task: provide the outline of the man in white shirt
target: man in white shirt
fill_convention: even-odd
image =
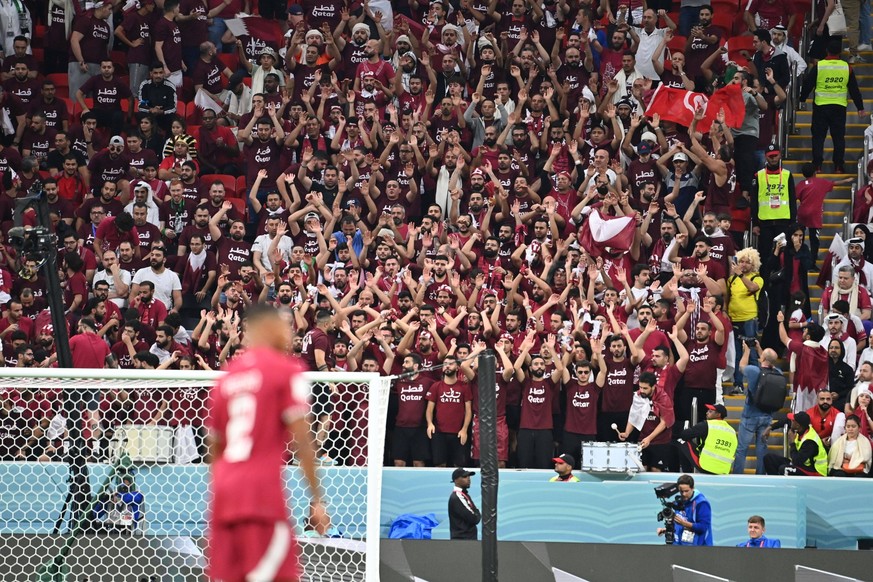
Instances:
[[[260,276],[262,277],[267,273],[273,272],[273,267],[272,260],[270,256],[270,248],[274,238],[281,237],[277,247],[281,257],[284,261],[289,262],[293,245],[293,240],[285,235],[286,224],[278,217],[268,217],[265,223],[266,233],[257,237],[254,242],[252,248],[252,261]]]
[[[787,30],[785,26],[781,25],[776,25],[771,31],[772,44],[777,50],[781,50],[786,56],[790,67],[796,64],[797,66],[796,74],[798,79],[802,75],[807,68],[806,62],[795,49],[788,45],[787,40]],[[795,78],[793,74],[791,78]]]
[[[100,271],[96,273],[92,282],[92,289],[99,282],[105,281],[109,287],[108,299],[121,309],[127,307],[127,300],[132,278],[130,272],[120,267],[116,253],[110,249],[104,252],[102,259],[104,270]]]
[[[663,9],[656,12],[652,8],[644,10],[642,18],[642,27],[631,27],[630,31],[631,37],[637,42],[636,59],[637,63],[636,70],[644,77],[654,80],[659,80],[659,76],[652,63],[652,58],[654,54],[664,37],[666,29],[675,30],[677,26],[672,21]],[[663,18],[667,28],[659,28],[657,27],[658,21]],[[664,61],[663,51],[660,57],[661,65]]]
[[[149,260],[149,266],[138,270],[132,280],[130,296],[136,297],[139,293],[139,285],[144,281],[151,281],[154,285],[154,297],[164,303],[168,309],[168,313],[177,313],[182,304],[181,282],[177,274],[165,267],[165,249],[161,246],[152,247]]]

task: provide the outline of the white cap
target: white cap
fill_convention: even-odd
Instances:
[[[647,131],[642,134],[641,139],[642,141],[646,141],[657,142],[657,138],[655,134],[651,132]]]

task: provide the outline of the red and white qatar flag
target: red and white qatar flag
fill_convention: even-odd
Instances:
[[[599,210],[595,209],[589,213],[587,220],[583,223],[580,244],[591,255],[597,257],[609,252],[613,254],[626,252],[630,249],[634,239],[636,224],[634,217],[615,217],[601,214]]]

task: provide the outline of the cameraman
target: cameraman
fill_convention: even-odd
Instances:
[[[96,503],[94,509],[97,520],[102,523],[105,533],[113,533],[125,535],[130,535],[138,526],[143,517],[144,496],[136,489],[133,479],[130,475],[126,475],[122,478],[122,482],[115,491]]]
[[[676,480],[679,490],[681,509],[677,509],[674,518],[675,526],[675,545],[700,546],[713,546],[711,523],[711,507],[704,495],[694,490],[694,479],[689,475],[683,474]],[[666,528],[657,528],[657,535],[662,535],[666,532]]]

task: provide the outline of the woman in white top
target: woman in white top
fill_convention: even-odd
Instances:
[[[865,476],[869,473],[873,456],[873,449],[868,438],[860,434],[860,419],[854,415],[849,415],[845,422],[845,434],[834,441],[829,452],[828,461],[829,475],[842,477]]]

